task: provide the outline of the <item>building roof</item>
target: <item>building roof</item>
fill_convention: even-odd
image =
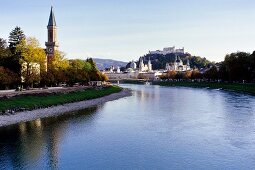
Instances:
[[[51,10],[49,18],[48,26],[57,26],[56,23],[55,16],[53,11],[53,7],[51,7]]]

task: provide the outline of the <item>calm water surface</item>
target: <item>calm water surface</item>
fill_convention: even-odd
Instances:
[[[60,117],[33,121],[0,129],[0,169],[255,169],[255,96],[213,90],[184,88],[173,88],[154,86],[130,85],[122,85],[134,89],[133,96],[118,100]]]

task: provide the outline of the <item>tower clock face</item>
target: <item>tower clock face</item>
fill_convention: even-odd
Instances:
[[[54,52],[53,51],[53,48],[49,48],[48,51],[50,53]]]

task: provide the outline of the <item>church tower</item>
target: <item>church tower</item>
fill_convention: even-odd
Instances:
[[[148,72],[152,72],[152,64],[150,59],[149,57],[148,66]]]
[[[57,27],[55,18],[53,10],[53,7],[51,7],[51,10],[49,18],[48,27],[47,25],[48,33],[48,41],[45,43],[46,47],[47,60],[47,64],[49,64],[54,56],[54,54],[58,49],[58,45],[59,47],[57,40]]]

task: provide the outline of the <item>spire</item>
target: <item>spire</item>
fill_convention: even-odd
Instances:
[[[51,10],[49,18],[48,26],[57,26],[56,23],[56,22],[53,10],[53,6],[51,6]]]
[[[190,62],[188,58],[187,61],[187,66],[190,66]]]
[[[148,64],[151,64],[151,61],[149,56],[149,59]]]

